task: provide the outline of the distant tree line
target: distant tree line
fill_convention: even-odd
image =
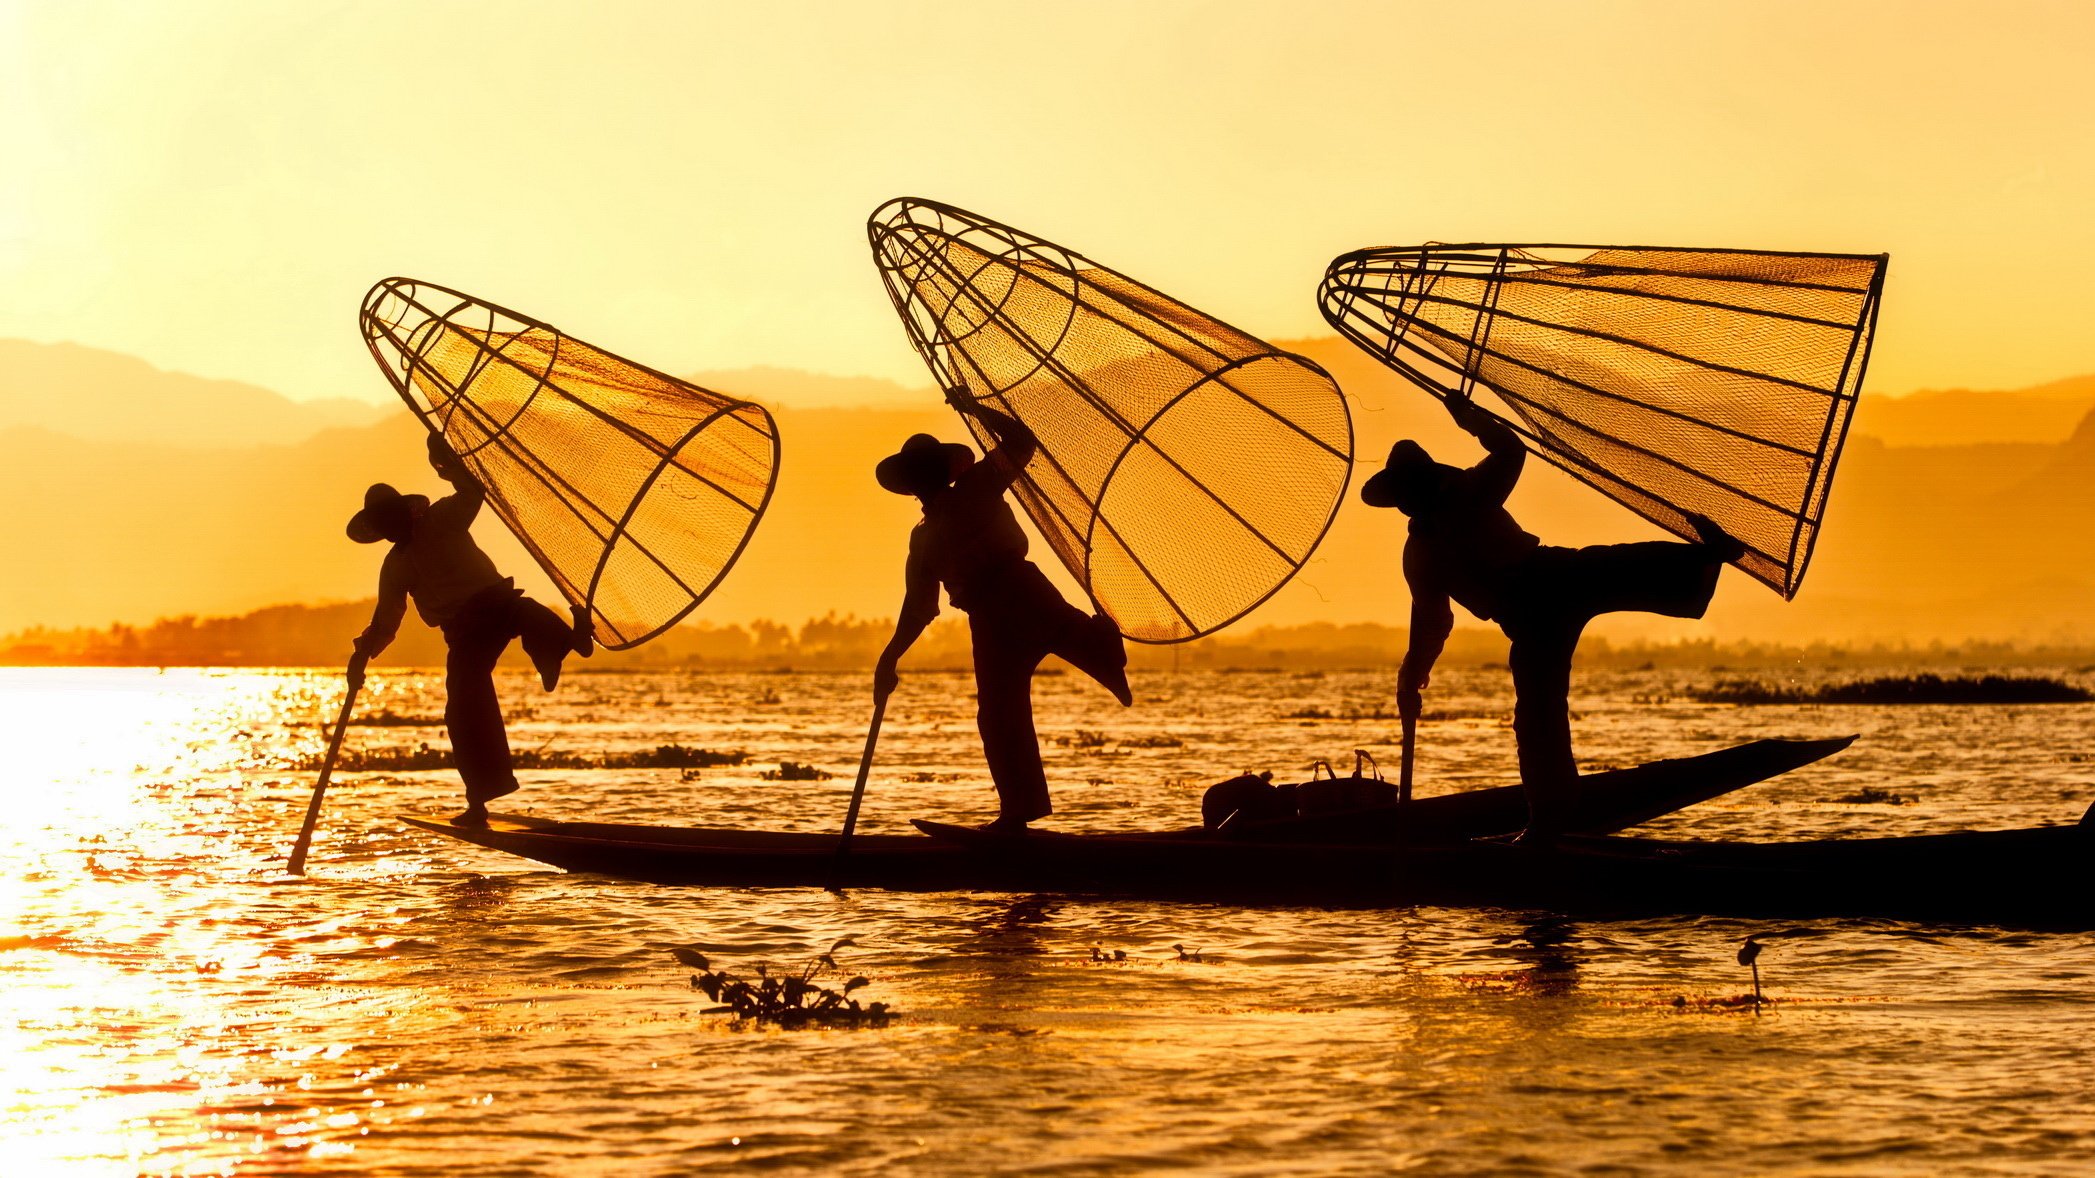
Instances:
[[[339,666],[347,661],[351,639],[366,625],[373,604],[368,600],[335,604],[275,606],[232,617],[179,616],[140,626],[71,629],[31,628],[0,638],[0,665],[201,666]],[[837,671],[869,669],[892,631],[892,619],[830,614],[793,626],[762,619],[746,624],[688,623],[631,651],[601,651],[581,667],[593,670],[684,668]],[[1853,647],[1824,644],[1801,646],[1704,641],[1616,644],[1590,636],[1579,650],[1580,665],[1625,669],[1676,667],[1716,670],[1885,665],[1949,667],[2071,665],[2095,661],[2095,651],[2077,647],[1988,644]],[[1131,665],[1143,670],[1375,669],[1393,667],[1405,651],[1405,628],[1372,623],[1243,628],[1173,647],[1130,644]],[[951,613],[937,621],[912,650],[905,667],[963,670],[972,665],[965,619]],[[442,638],[411,613],[382,665],[440,668],[446,655]],[[1494,629],[1456,629],[1443,659],[1462,666],[1504,663],[1506,640]],[[526,666],[520,651],[511,651],[507,665]]]

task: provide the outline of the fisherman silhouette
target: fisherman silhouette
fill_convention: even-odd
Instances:
[[[520,638],[547,691],[556,687],[567,654],[589,655],[594,649],[586,607],[573,607],[571,622],[527,596],[499,572],[468,531],[485,499],[485,491],[457,455],[434,434],[428,446],[430,464],[455,492],[432,502],[423,495],[403,494],[385,483],[371,485],[346,531],[358,543],[392,542],[380,572],[377,604],[370,625],[355,641],[354,676],[392,642],[411,596],[422,619],[442,632],[447,644],[445,721],[469,807],[453,820],[463,825],[486,825],[486,803],[517,790],[505,725],[493,683],[493,669],[512,639]]]
[[[1546,546],[1518,525],[1504,505],[1522,470],[1527,451],[1516,433],[1466,398],[1450,397],[1445,402],[1456,423],[1478,439],[1488,453],[1477,465],[1462,470],[1436,462],[1413,440],[1394,445],[1384,468],[1361,486],[1361,499],[1372,507],[1396,507],[1410,518],[1402,565],[1412,598],[1409,646],[1399,673],[1397,700],[1401,717],[1416,721],[1433,666],[1452,628],[1451,598],[1481,619],[1496,622],[1510,640],[1509,665],[1515,690],[1514,728],[1520,773],[1531,815],[1524,839],[1560,834],[1578,775],[1571,740],[1568,705],[1570,668],[1582,630],[1596,615],[1627,610],[1696,619],[1707,609],[1723,564],[1742,555],[1745,547],[1704,516],[1689,515],[1700,543],[1650,542],[1569,548]]]
[[[1125,707],[1132,699],[1125,672],[1127,653],[1118,627],[1106,616],[1088,614],[1069,604],[1028,556],[1028,541],[1004,495],[1038,449],[1033,431],[1008,415],[949,392],[954,408],[981,421],[998,444],[977,462],[970,447],[916,434],[876,466],[875,479],[888,491],[920,498],[924,515],[911,534],[906,569],[906,591],[893,636],[880,657],[874,675],[874,693],[883,700],[898,685],[898,661],[940,611],[938,592],[942,584],[954,605],[969,616],[976,684],[979,732],[1000,805],[1000,816],[984,829],[1015,831],[1052,811],[1032,715],[1031,680],[1037,666],[1049,654],[1058,655],[1107,688]]]

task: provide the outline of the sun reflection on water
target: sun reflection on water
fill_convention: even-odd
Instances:
[[[312,706],[306,676],[238,676],[202,671],[0,669],[0,776],[10,800],[9,822],[0,826],[0,1119],[8,1175],[229,1174],[233,1156],[311,1144],[296,1122],[273,1114],[219,1118],[207,1110],[251,1104],[268,1110],[286,1058],[255,1049],[256,999],[298,966],[298,957],[255,937],[231,913],[277,869],[250,852],[237,809],[248,804],[255,725],[281,723]],[[342,1114],[328,1111],[309,1128],[340,1131]]]

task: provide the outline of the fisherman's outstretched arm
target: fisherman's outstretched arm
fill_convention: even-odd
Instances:
[[[912,545],[905,572],[906,584],[905,596],[897,617],[896,630],[875,665],[874,686],[876,696],[885,697],[894,690],[899,681],[899,660],[940,612],[938,601],[938,581],[931,574],[925,560]]]
[[[948,400],[957,410],[980,421],[998,444],[985,457],[980,466],[999,482],[1000,488],[1010,486],[1038,450],[1037,437],[1031,429],[1011,416],[981,401],[969,399],[949,392]]]
[[[1468,472],[1475,491],[1501,504],[1510,494],[1522,471],[1527,451],[1519,436],[1508,426],[1466,398],[1450,398],[1446,402],[1451,415],[1458,425],[1478,439],[1488,454]]]
[[[376,606],[370,623],[354,643],[356,652],[367,659],[375,657],[391,644],[404,617],[408,599],[406,562],[397,548],[389,553],[381,568]]]

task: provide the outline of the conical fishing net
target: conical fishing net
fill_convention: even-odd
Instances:
[[[364,301],[360,323],[372,354],[412,410],[459,454],[487,490],[487,501],[572,603],[588,605],[597,641],[611,650],[631,647],[660,633],[688,614],[718,583],[741,552],[775,487],[779,443],[773,420],[761,406],[705,389],[614,356],[516,313],[430,283],[394,278],[375,285]]]
[[[1820,528],[1833,472],[1864,374],[1888,256],[1589,246],[1433,245],[1356,251],[1333,261],[1320,288],[1323,315],[1343,334],[1437,397],[1466,396],[1478,385],[1498,395],[1511,425],[1546,459],[1677,536],[1693,537],[1683,512],[1708,515],[1749,548],[1738,566],[1786,597],[1795,595]]]
[[[1349,414],[1337,386],[1315,363],[1260,341],[1066,249],[946,205],[906,198],[883,205],[868,223],[874,258],[912,341],[942,386],[1001,409],[1034,430],[1041,447],[1013,489],[1044,538],[1097,604],[1132,639],[1157,643],[1188,640],[1220,629],[1260,604],[1302,567],[1329,526],[1350,475],[1352,438]],[[979,444],[994,445],[979,423],[968,418]]]

